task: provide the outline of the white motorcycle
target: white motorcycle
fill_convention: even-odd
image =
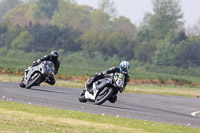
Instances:
[[[119,73],[115,73],[114,75],[108,76],[107,76],[103,79],[101,79],[93,83],[93,87],[91,88],[92,90],[92,94],[90,89],[90,91],[89,91],[86,89],[83,90],[79,97],[79,101],[81,102],[85,102],[89,101],[93,102],[97,105],[101,105],[102,104],[107,100],[109,100],[112,96],[117,94],[119,90],[121,92],[122,92],[124,88],[124,82],[125,76],[123,74]],[[102,83],[104,87],[103,88],[99,88],[99,86],[102,86]],[[91,79],[87,79],[89,80],[85,83],[87,84],[87,82]]]

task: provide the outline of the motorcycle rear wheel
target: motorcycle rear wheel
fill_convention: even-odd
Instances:
[[[27,83],[26,88],[29,89],[33,86],[38,84],[35,83],[38,83],[41,79],[42,75],[40,73],[36,73],[39,74],[33,78],[35,79],[32,79]]]
[[[104,91],[104,89],[109,89],[104,93],[102,95],[100,91],[100,94],[96,97],[95,101],[96,106],[97,105],[101,105],[102,104],[107,100],[113,95],[113,88],[109,87],[110,88],[105,87],[102,91]]]

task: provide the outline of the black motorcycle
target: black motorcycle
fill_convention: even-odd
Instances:
[[[107,76],[103,79],[101,79],[93,83],[93,88],[92,86],[91,90],[84,89],[80,95],[79,97],[79,101],[81,102],[85,102],[89,101],[93,102],[97,105],[101,105],[102,104],[107,100],[109,100],[112,96],[117,94],[119,90],[121,92],[122,92],[124,83],[125,76],[123,74],[119,73],[114,73],[116,74]],[[99,87],[102,86],[102,83],[104,87],[102,88]],[[91,79],[87,79],[89,80],[85,83],[87,84],[87,82]]]
[[[54,76],[55,68],[55,66],[53,62],[51,61],[44,61],[39,64],[40,65],[34,66],[30,66],[25,70],[25,74],[23,79],[21,83],[20,82],[20,87],[29,89],[33,86],[37,86],[41,84],[40,83],[44,82],[49,79],[50,76]]]

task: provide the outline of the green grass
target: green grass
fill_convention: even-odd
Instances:
[[[179,96],[192,97],[199,97],[200,95],[200,87],[183,86],[177,85],[163,85],[147,84],[135,84],[131,85],[128,85],[126,90],[124,91],[129,93],[146,94],[163,95]]]
[[[187,83],[193,83],[191,82],[200,83],[200,79],[199,77],[189,76],[185,76],[168,74],[158,73],[148,72],[141,70],[134,69],[130,69],[130,70],[129,74],[131,78],[138,79],[159,79],[159,80],[164,82],[167,80],[179,81],[183,81]],[[60,75],[71,76],[69,75],[82,76],[88,75],[90,76],[94,75],[96,72],[100,72],[104,70],[104,69],[108,69],[108,67],[103,68],[91,67],[90,68],[83,66],[81,66],[81,63],[79,66],[75,66],[67,64],[61,62],[61,64],[58,75],[59,74]],[[28,66],[32,65],[32,61],[28,61],[12,59],[9,59],[1,57],[0,60],[0,71],[5,70],[9,73],[13,73],[17,70],[20,70],[22,73]]]
[[[117,133],[121,132],[126,133],[196,133],[200,132],[200,129],[174,125],[165,124],[140,120],[131,119],[108,116],[104,116],[79,112],[63,110],[61,109],[56,109],[29,105],[0,101],[0,132],[20,133],[22,132],[53,133],[64,133],[62,132],[71,133],[108,133]]]
[[[93,68],[89,68],[78,66],[74,66],[66,65],[61,63],[60,69],[59,70],[59,74],[68,75],[92,75],[98,71],[103,71],[100,69]],[[24,71],[28,66],[32,65],[32,62],[34,61],[20,61],[20,60],[0,58],[0,71],[4,69],[9,72],[13,71],[14,73],[17,69],[18,70]]]
[[[9,59],[5,58],[7,59],[3,58],[0,58],[0,62],[1,62],[0,64],[0,68],[3,69],[8,69],[12,70],[13,68],[13,70],[18,69],[24,69],[28,66],[26,65],[32,65],[30,64],[31,62],[21,60],[19,61],[20,60]]]

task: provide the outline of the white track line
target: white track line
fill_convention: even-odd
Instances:
[[[197,117],[196,115],[200,113],[200,111],[195,111],[197,112],[192,112],[191,114],[192,116]]]

